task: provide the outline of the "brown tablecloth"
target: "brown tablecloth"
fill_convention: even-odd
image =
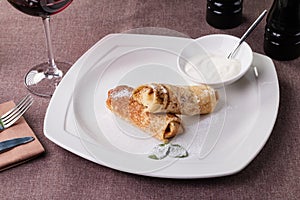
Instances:
[[[54,144],[43,135],[43,122],[50,99],[34,96],[35,102],[33,108],[23,115],[47,151],[45,155],[22,165],[5,171],[0,174],[0,199],[300,199],[300,117],[299,113],[300,107],[300,58],[295,60],[282,62],[274,61],[277,70],[280,87],[280,106],[277,120],[270,138],[258,156],[242,171],[234,175],[212,179],[178,180],[153,178],[129,174],[110,169],[96,164],[75,155]],[[70,7],[52,18],[52,31],[54,51],[57,60],[62,60],[74,62],[87,50],[100,39],[110,33],[122,32],[132,28],[145,27],[164,27],[184,33],[194,38],[213,33],[223,33],[241,36],[263,9],[271,7],[273,0],[254,0],[244,1],[244,23],[236,28],[225,30],[218,30],[208,25],[205,20],[206,0],[158,0],[154,1],[136,0],[74,0]],[[5,102],[11,100],[17,101],[28,92],[24,86],[23,81],[24,75],[30,67],[37,63],[46,60],[46,52],[44,32],[40,18],[28,16],[16,11],[7,1],[1,0],[0,6],[0,101]],[[254,52],[263,53],[263,39],[265,19],[247,40]]]

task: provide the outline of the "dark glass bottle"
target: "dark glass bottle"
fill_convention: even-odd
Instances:
[[[207,0],[206,19],[207,22],[212,26],[219,29],[227,29],[236,27],[242,23],[243,0]]]
[[[265,28],[264,41],[264,50],[267,55],[272,58],[278,60],[289,60],[294,59],[300,56],[300,0],[274,0],[273,4],[269,13],[267,17],[267,23]]]

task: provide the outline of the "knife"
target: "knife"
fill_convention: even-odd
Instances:
[[[28,143],[34,140],[34,137],[22,137],[20,138],[16,138],[8,140],[1,142],[0,143],[0,153],[7,151],[17,146]]]

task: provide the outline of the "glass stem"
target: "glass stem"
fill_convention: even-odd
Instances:
[[[49,59],[48,61],[50,65],[53,69],[57,69],[57,67],[54,60],[54,57],[52,45],[50,31],[50,16],[46,16],[48,17],[42,17],[44,28],[46,36],[47,47],[48,53],[48,59]]]

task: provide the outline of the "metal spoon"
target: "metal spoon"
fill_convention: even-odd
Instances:
[[[267,12],[267,10],[264,10],[260,15],[254,22],[247,30],[241,38],[238,43],[235,47],[233,51],[229,54],[227,58],[230,59],[233,57],[239,47],[245,40],[250,34],[257,26],[262,20],[266,14]]]

